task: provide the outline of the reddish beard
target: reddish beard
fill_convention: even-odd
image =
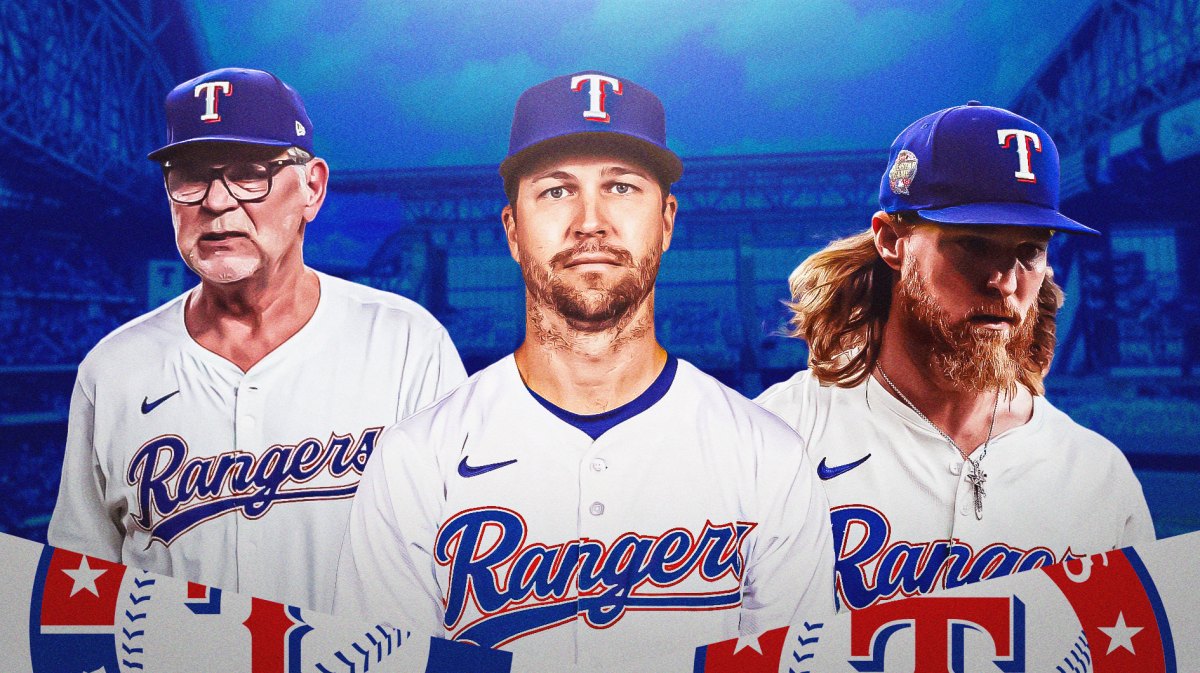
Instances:
[[[983,392],[999,389],[1013,396],[1022,370],[1036,368],[1030,358],[1039,308],[1035,303],[1023,316],[1002,302],[978,306],[967,312],[963,319],[955,321],[932,299],[928,284],[915,267],[905,264],[899,283],[895,309],[908,317],[910,325],[916,330],[915,338],[923,347],[915,351],[925,356],[925,365],[959,388]],[[980,315],[994,315],[1018,321],[1010,331],[999,331],[970,323],[970,318]]]

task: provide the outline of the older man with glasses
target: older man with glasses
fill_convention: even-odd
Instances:
[[[72,398],[61,488],[47,536],[51,544],[133,566],[300,606],[329,611],[341,538],[361,472],[383,429],[441,396],[466,377],[457,353],[442,325],[413,301],[319,273],[303,263],[303,235],[325,200],[329,166],[313,154],[313,128],[297,92],[269,72],[233,68],[213,71],[177,86],[166,98],[169,143],[148,156],[162,165],[178,249],[201,283],[178,298],[116,330],[97,345],[81,364]]]

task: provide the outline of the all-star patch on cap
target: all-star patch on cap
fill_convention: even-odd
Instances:
[[[501,175],[506,181],[532,158],[545,152],[561,148],[598,146],[610,150],[625,151],[645,159],[660,177],[671,183],[677,182],[683,171],[681,160],[666,145],[665,112],[661,101],[650,91],[628,80],[595,71],[587,71],[552,79],[526,90],[517,101],[511,129],[509,151],[500,168]]]
[[[148,155],[151,160],[162,161],[179,148],[197,143],[216,142],[229,142],[278,147],[297,146],[313,155],[313,127],[300,96],[294,89],[272,74],[261,70],[237,68],[225,68],[209,72],[176,86],[166,97],[167,144]]]
[[[946,224],[1023,226],[1051,228],[1058,231],[1096,234],[1100,233],[1059,213],[1060,166],[1057,148],[1045,130],[1030,120],[1009,111],[972,102],[929,114],[906,128],[891,145],[889,163],[880,183],[879,204],[884,212],[915,211],[926,220]]]

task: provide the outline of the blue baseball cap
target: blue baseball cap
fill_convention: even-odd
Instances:
[[[1058,150],[1047,132],[1032,121],[1010,111],[970,101],[965,105],[940,110],[919,119],[904,130],[891,145],[889,163],[880,183],[879,204],[884,212],[915,211],[926,220],[946,224],[1023,226],[1049,228],[1060,231],[1095,234],[1100,233],[1059,213],[1060,168]]]
[[[199,143],[227,142],[276,147],[299,147],[313,155],[313,127],[298,93],[273,74],[261,70],[238,68],[223,68],[206,73],[177,86],[167,95],[165,103],[168,143],[147,155],[150,160],[162,161],[179,148]]]
[[[532,158],[552,150],[596,146],[623,152],[644,159],[667,184],[677,182],[683,171],[681,160],[666,145],[665,112],[661,101],[650,91],[630,81],[595,71],[585,71],[576,74],[557,77],[527,89],[517,101],[511,128],[509,151],[499,169],[506,182]]]

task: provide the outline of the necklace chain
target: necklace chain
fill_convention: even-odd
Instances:
[[[974,459],[966,452],[945,432],[928,418],[918,407],[901,392],[888,376],[880,364],[876,362],[876,367],[884,381],[895,395],[908,407],[945,439],[948,444],[967,462],[972,466],[968,477],[973,492],[975,509],[977,519],[982,519],[982,500],[986,494],[983,487],[987,475],[982,471],[981,462],[986,457],[993,435],[1000,395],[998,389],[990,421],[988,434],[978,459]]]

